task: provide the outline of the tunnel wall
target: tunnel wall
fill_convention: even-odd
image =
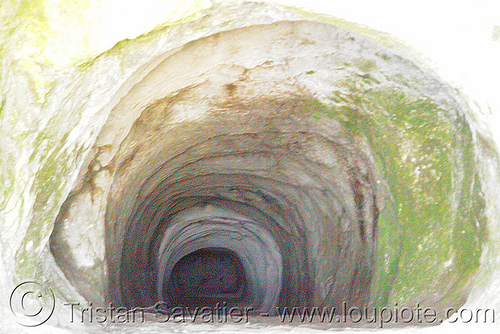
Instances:
[[[216,11],[197,22],[203,28],[194,32],[185,24],[118,45],[110,52],[54,81],[53,89],[38,97],[37,108],[45,113],[45,121],[37,124],[39,131],[27,135],[34,145],[22,150],[16,166],[28,164],[35,170],[8,176],[20,181],[6,192],[5,208],[17,208],[1,218],[16,228],[2,236],[3,265],[7,276],[15,278],[10,286],[27,277],[47,280],[57,287],[61,299],[78,299],[102,303],[110,296],[122,297],[112,284],[121,280],[120,273],[129,269],[122,263],[123,245],[133,223],[132,212],[141,205],[136,202],[137,188],[150,176],[139,171],[153,171],[172,154],[164,143],[149,147],[149,157],[144,151],[144,133],[167,139],[163,131],[175,129],[174,124],[212,124],[226,130],[227,124],[214,122],[224,114],[263,116],[278,130],[284,123],[294,130],[322,125],[316,134],[316,149],[329,146],[317,138],[327,136],[336,148],[327,151],[359,161],[365,168],[366,188],[360,193],[371,194],[373,202],[365,207],[381,209],[378,224],[369,219],[368,228],[379,226],[378,250],[374,259],[374,239],[366,250],[360,265],[369,264],[365,269],[378,288],[370,290],[372,302],[427,300],[429,304],[461,304],[466,296],[470,280],[477,271],[484,232],[483,204],[475,163],[475,145],[487,146],[470,126],[466,107],[455,92],[386,48],[347,30],[316,23],[272,23],[276,21],[300,20],[299,16],[273,7],[271,12],[258,5],[249,4],[228,10],[235,17],[246,17],[244,24],[237,20],[221,26]],[[241,61],[222,65],[199,63],[186,73],[181,65],[199,52],[227,54],[234,56],[239,51],[223,48],[253,39],[259,42],[240,47]],[[296,139],[298,150],[312,155],[310,159],[324,159],[324,152],[315,156],[305,148],[311,142],[312,136]],[[328,266],[312,263],[314,275],[327,277]],[[314,254],[300,255],[311,260],[319,246],[315,237],[306,248]],[[257,138],[243,150],[264,142],[276,144],[274,138]],[[437,264],[431,276],[416,260]],[[1,108],[11,115],[15,105],[8,98]],[[17,85],[28,90],[29,83],[22,78]],[[321,303],[330,289],[320,289],[324,295],[314,300]],[[179,117],[165,120],[159,111]],[[371,273],[375,261],[384,264]],[[424,152],[431,161],[417,160]],[[285,111],[272,118],[270,110]],[[366,291],[359,301],[364,304],[368,301]],[[259,41],[265,34],[270,40],[266,44]],[[275,46],[259,50],[257,46],[270,44]],[[301,57],[307,60],[307,71],[300,61]],[[14,137],[9,137],[10,145],[17,147]],[[444,280],[446,288],[436,295]],[[276,156],[279,147],[268,149]],[[146,192],[159,185],[152,182]],[[419,234],[419,238],[408,240],[408,236]],[[5,151],[4,160],[14,155]],[[65,225],[74,233],[65,234]],[[150,130],[150,122],[159,127]],[[15,198],[27,198],[21,204]],[[179,139],[184,135],[178,126]],[[237,30],[242,25],[252,28]],[[103,75],[95,82],[96,73]],[[439,166],[429,166],[434,160]]]
[[[429,261],[440,259],[444,266],[435,269],[437,277],[448,277],[453,269],[471,276],[479,260],[482,223],[479,230],[457,220],[460,199],[479,192],[478,187],[465,189],[477,177],[463,154],[473,154],[471,136],[462,107],[448,88],[387,49],[351,32],[328,25],[308,22],[284,22],[239,29],[193,41],[160,62],[119,101],[97,139],[87,175],[83,175],[84,205],[88,207],[88,189],[94,201],[106,198],[106,207],[99,210],[106,235],[106,258],[109,297],[130,306],[152,304],[155,299],[154,249],[154,239],[165,227],[182,198],[187,197],[195,204],[211,198],[235,200],[221,191],[235,182],[234,189],[264,189],[268,196],[272,190],[265,179],[259,184],[238,183],[236,175],[273,175],[271,157],[284,156],[281,167],[288,178],[277,177],[276,189],[310,179],[308,168],[323,180],[314,187],[330,186],[331,199],[301,191],[291,203],[301,203],[296,211],[308,217],[291,218],[279,228],[298,230],[287,236],[268,230],[277,240],[290,240],[278,246],[283,259],[299,265],[297,273],[311,273],[306,279],[292,273],[291,281],[307,287],[308,293],[293,303],[302,305],[309,299],[315,305],[340,305],[343,301],[365,306],[369,301],[384,305],[392,296],[402,303],[420,299],[439,306],[447,293],[456,292],[454,304],[463,298],[467,285],[462,279],[449,281],[449,290],[436,295],[439,279],[431,283],[427,272],[415,267],[416,258],[423,256]],[[374,272],[378,214],[382,211],[383,226],[378,256],[385,258],[385,268]],[[463,240],[448,234],[459,229],[471,235]],[[82,218],[78,196],[70,202],[78,216]],[[420,292],[410,297],[407,292],[412,279]],[[276,142],[298,155],[290,158],[276,146]],[[137,296],[151,295],[151,299],[123,295],[123,291],[136,291]],[[421,240],[408,241],[407,235],[422,234]],[[307,169],[295,165],[302,154]],[[451,153],[461,157],[463,164],[450,160]],[[482,221],[481,211],[469,211],[472,216]],[[290,197],[290,190],[276,190],[280,196]],[[458,261],[450,260],[457,244]],[[309,163],[330,166],[322,171]],[[444,265],[450,261],[462,269],[454,269]],[[376,279],[376,288],[370,289],[372,278]],[[325,207],[312,210],[318,201]],[[353,227],[360,236],[349,236]],[[451,203],[449,193],[459,194]],[[236,201],[248,202],[247,194]],[[419,182],[420,186],[408,187],[410,182]],[[399,294],[392,289],[402,283]],[[101,193],[96,196],[94,179]],[[210,58],[200,59],[202,54],[211,54]],[[199,194],[186,189],[193,186]],[[346,219],[338,212],[347,212]]]

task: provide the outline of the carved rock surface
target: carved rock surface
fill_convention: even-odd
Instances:
[[[51,73],[54,87],[36,109],[43,114],[29,132],[30,143],[15,160],[16,172],[1,174],[14,180],[3,204],[1,246],[6,288],[31,277],[49,282],[60,300],[76,300],[101,305],[111,302],[124,307],[150,306],[161,299],[173,305],[226,301],[232,305],[253,307],[257,311],[273,313],[276,306],[379,306],[395,303],[413,306],[416,302],[437,308],[458,307],[464,304],[477,273],[488,229],[486,171],[478,161],[496,162],[496,155],[470,119],[470,111],[462,97],[427,70],[406,58],[402,48],[381,43],[382,39],[333,19],[311,17],[268,5],[249,3],[211,8],[200,18],[178,23],[116,46],[84,66]],[[2,151],[2,164],[13,155],[22,131],[15,128]],[[17,116],[8,91],[5,115]],[[3,233],[7,225],[15,227],[8,233]],[[29,166],[21,175],[19,166]]]

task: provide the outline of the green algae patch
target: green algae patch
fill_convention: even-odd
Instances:
[[[36,196],[35,202],[33,206],[33,218],[32,222],[29,226],[22,246],[17,252],[16,257],[18,265],[17,272],[20,277],[29,277],[33,275],[33,271],[39,269],[37,256],[34,258],[32,249],[43,245],[47,235],[50,235],[53,227],[54,214],[58,212],[52,208],[59,206],[64,194],[64,190],[68,181],[67,176],[70,172],[73,164],[80,160],[85,150],[83,146],[76,148],[70,152],[61,149],[65,142],[64,139],[48,158],[43,167],[35,174],[35,180],[32,191]]]
[[[346,20],[335,17],[329,15],[321,14],[301,8],[292,6],[282,6],[286,9],[301,16],[321,22],[329,23],[347,30],[355,32],[376,42],[389,47],[402,47],[409,50],[411,48],[403,42],[388,34],[373,29],[360,24],[351,22]]]
[[[383,87],[363,84],[359,79],[346,79],[341,85],[341,89],[333,92],[326,103],[315,100],[310,102],[308,108],[312,116],[325,115],[338,121],[352,136],[360,138],[368,143],[372,151],[378,171],[387,184],[389,193],[384,210],[380,214],[378,224],[378,237],[377,264],[371,288],[371,304],[376,307],[393,303],[412,306],[418,303],[436,307],[458,306],[467,294],[469,285],[479,267],[482,248],[485,239],[486,219],[484,215],[485,202],[481,193],[471,129],[463,116],[456,111],[448,109],[424,96],[414,96],[411,92],[394,87]]]

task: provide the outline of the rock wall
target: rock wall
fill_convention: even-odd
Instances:
[[[249,3],[228,6],[217,5],[186,21],[180,21],[133,40],[124,41],[89,62],[61,69],[49,65],[18,72],[7,70],[15,61],[15,53],[2,55],[2,171],[3,195],[1,220],[2,292],[6,297],[17,283],[32,279],[47,282],[55,292],[59,302],[74,300],[102,305],[111,302],[128,307],[149,306],[162,299],[172,303],[182,300],[170,273],[190,274],[176,264],[189,255],[205,249],[230,251],[242,264],[230,267],[236,274],[219,277],[244,286],[238,295],[225,295],[231,303],[273,313],[274,306],[355,306],[421,303],[438,308],[462,306],[477,275],[488,226],[484,168],[478,163],[487,156],[496,161],[495,149],[476,129],[463,98],[428,70],[403,57],[403,47],[387,44],[388,39],[337,20],[261,4]],[[213,277],[208,274],[209,287],[202,291],[219,291]],[[220,300],[209,293],[207,303]],[[212,261],[210,257],[200,256],[201,261]]]

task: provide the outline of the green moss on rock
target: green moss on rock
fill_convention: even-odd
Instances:
[[[414,95],[395,87],[383,87],[368,85],[352,77],[341,84],[341,89],[334,91],[330,97],[331,103],[322,103],[316,100],[308,103],[313,115],[323,114],[335,119],[354,136],[368,142],[374,155],[379,172],[388,185],[390,195],[379,218],[379,235],[377,268],[372,286],[371,303],[378,307],[392,302],[412,306],[416,303],[426,301],[432,306],[457,305],[467,293],[468,284],[478,270],[482,247],[485,239],[485,202],[481,195],[471,130],[463,116],[456,111],[446,109],[429,98]],[[435,293],[441,297],[434,298]]]

